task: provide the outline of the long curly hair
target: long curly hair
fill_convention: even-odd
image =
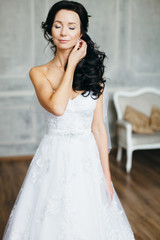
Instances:
[[[87,34],[89,22],[89,17],[91,17],[87,12],[83,5],[77,2],[73,1],[68,1],[64,0],[56,3],[50,8],[46,21],[41,23],[41,28],[44,33],[44,37],[48,42],[47,47],[50,43],[50,47],[54,55],[56,54],[56,47],[53,41],[51,31],[55,16],[58,11],[62,9],[70,10],[75,12],[79,15],[81,26],[80,25],[82,35],[81,39],[83,39],[87,44],[87,51],[86,55],[77,65],[74,74],[73,82],[72,87],[74,91],[80,91],[84,90],[83,95],[89,90],[88,96],[91,92],[95,99],[99,98],[99,97],[103,92],[105,85],[106,81],[103,76],[104,72],[104,58],[107,57],[105,53],[98,50],[99,48],[92,40],[88,34]],[[66,63],[65,70],[67,66]]]

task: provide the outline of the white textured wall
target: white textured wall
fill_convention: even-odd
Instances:
[[[28,72],[31,67],[48,62],[51,58],[51,54],[49,49],[44,53],[44,48],[46,44],[40,27],[41,22],[45,20],[49,9],[55,1],[48,0],[17,0],[11,1],[9,0],[1,1],[0,14],[0,54],[0,137],[0,156],[19,155],[25,155],[34,153],[45,131],[44,125],[35,113],[32,114],[29,109],[33,93],[33,87],[29,79]],[[111,134],[114,146],[116,143],[116,133],[114,121],[116,117],[112,99],[113,92],[121,88],[128,89],[146,86],[152,86],[160,89],[160,46],[159,42],[160,36],[160,0],[90,0],[86,1],[79,1],[87,8],[88,12],[91,16],[90,21],[89,34],[93,39],[106,53],[110,60],[106,64],[106,69],[105,78],[111,78],[107,86],[110,94],[109,114]]]

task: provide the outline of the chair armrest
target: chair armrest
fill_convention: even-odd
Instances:
[[[128,122],[124,120],[117,120],[116,123],[117,125],[124,128],[130,132],[132,132],[132,127],[131,123]]]
[[[119,145],[123,147],[127,146],[131,146],[132,142],[132,125],[128,122],[124,120],[117,120],[116,122],[118,129],[117,128],[118,141]]]

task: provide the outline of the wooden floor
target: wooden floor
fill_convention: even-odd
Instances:
[[[116,151],[112,151],[110,154],[110,165],[112,177],[113,184],[123,206],[129,221],[133,230],[135,234],[136,240],[160,240],[160,150],[150,150],[146,151],[138,151],[134,152],[133,157],[133,167],[130,174],[125,173],[125,152],[123,152],[123,159],[119,164],[115,159],[116,155]],[[0,240],[2,237],[2,235],[11,210],[22,183],[23,181],[32,157],[26,157],[22,158],[8,159],[0,159]]]
[[[115,159],[116,155],[114,151],[110,157],[111,166],[112,178],[113,183],[123,206],[126,212],[128,218],[136,237],[136,240],[160,240],[160,150],[145,150],[141,151],[135,151],[133,154],[133,166],[130,174],[125,173],[125,153],[124,151],[122,162],[118,163]]]

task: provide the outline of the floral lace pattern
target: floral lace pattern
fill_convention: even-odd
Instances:
[[[80,97],[75,101],[69,101],[68,105],[65,112],[62,116],[56,116],[44,110],[47,127],[46,133],[42,139],[32,160],[29,167],[24,181],[12,210],[4,233],[3,240],[98,240],[135,240],[134,236],[126,216],[123,208],[115,191],[113,200],[111,201],[105,178],[103,172],[98,149],[95,139],[91,131],[91,127],[93,116],[97,101],[89,97]]]
[[[30,229],[32,224],[32,220],[31,222],[33,215],[33,209],[31,210],[32,209],[27,209],[26,212],[24,219],[24,223],[25,227],[22,231],[22,228],[20,231],[17,227],[17,229],[12,228],[11,232],[10,233],[10,234],[7,239],[10,240],[18,240],[22,239],[25,240],[29,240],[30,238]],[[9,220],[8,225],[9,227],[11,222],[12,220],[12,219],[16,213],[16,205],[15,205],[13,210],[12,210]]]

